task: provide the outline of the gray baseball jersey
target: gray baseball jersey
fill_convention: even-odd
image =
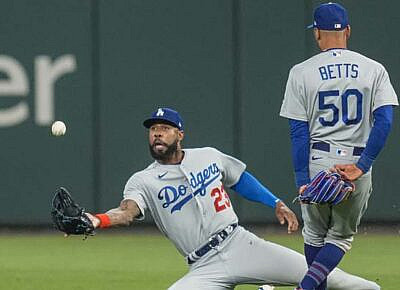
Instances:
[[[148,168],[134,174],[127,182],[124,192],[124,198],[135,200],[141,211],[143,219],[146,210],[150,211],[158,227],[175,245],[180,252],[185,256],[207,243],[212,235],[238,221],[224,186],[230,187],[237,183],[246,166],[240,161],[213,148],[184,149],[185,155],[181,163],[177,165],[163,165],[157,162],[152,163]],[[169,289],[174,290],[198,289],[205,290],[213,290],[234,289],[235,285],[242,284],[259,284],[268,283],[274,285],[293,285],[298,284],[307,269],[304,256],[292,250],[261,239],[238,225],[222,243],[212,249],[195,263],[190,265],[190,271],[186,275],[174,283]],[[328,279],[330,289],[380,289],[376,283],[348,274],[336,268]]]
[[[365,147],[373,122],[373,111],[381,106],[388,105],[398,105],[397,96],[392,86],[387,72],[381,64],[358,53],[343,49],[334,49],[322,52],[295,66],[290,71],[280,115],[287,118],[309,122],[310,135],[312,142],[324,141],[333,145]]]
[[[381,64],[358,53],[344,49],[331,49],[320,53],[293,67],[290,71],[280,115],[287,118],[308,122],[310,134],[310,143],[323,142],[330,144],[329,153],[310,148],[309,173],[312,178],[318,171],[330,168],[336,164],[343,164],[356,163],[359,157],[354,154],[354,147],[365,147],[374,122],[373,111],[384,105],[398,105],[397,96],[392,86],[387,72]],[[302,216],[304,221],[303,234],[306,244],[321,247],[327,242],[333,243],[345,251],[349,250],[361,218],[367,207],[372,188],[371,170],[355,181],[356,188],[349,200],[342,204],[333,207],[302,204]]]
[[[228,195],[223,186],[229,187],[237,183],[246,166],[240,161],[230,156],[224,154],[213,148],[199,148],[197,149],[184,149],[185,155],[181,164],[175,165],[165,165],[155,162],[144,170],[134,174],[127,182],[124,192],[124,199],[135,199],[143,215],[148,208],[151,213],[158,227],[175,245],[182,255],[187,255],[208,240],[211,235],[225,228],[230,224],[237,223],[238,219],[231,205]]]

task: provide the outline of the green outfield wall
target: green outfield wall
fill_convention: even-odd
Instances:
[[[147,133],[141,122],[158,106],[170,106],[180,111],[185,121],[186,135],[184,146],[189,147],[212,146],[246,161],[248,169],[274,192],[289,203],[295,194],[294,175],[292,170],[287,120],[278,117],[288,72],[291,66],[317,53],[311,31],[303,29],[312,21],[312,10],[320,1],[236,0],[67,0],[1,0],[0,35],[0,136],[2,152],[0,156],[0,225],[30,225],[50,223],[49,211],[52,192],[60,185],[71,190],[78,201],[90,211],[101,211],[118,206],[125,183],[132,173],[141,169],[151,162],[147,144]],[[399,1],[338,1],[348,8],[352,30],[349,47],[381,62],[388,71],[396,91],[400,93],[400,70]],[[397,108],[392,132],[373,169],[374,191],[364,221],[400,221],[400,180],[397,176],[399,160],[400,113]],[[246,201],[231,192],[231,197],[242,222],[275,222],[273,210]],[[50,135],[50,125],[55,120],[63,120],[67,125],[67,135],[57,138]],[[300,208],[292,206],[298,214]]]

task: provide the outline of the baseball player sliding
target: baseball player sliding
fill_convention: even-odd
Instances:
[[[185,258],[190,271],[169,288],[173,290],[201,289],[206,290],[231,289],[240,284],[297,285],[307,270],[307,265],[303,256],[295,251],[261,239],[240,226],[227,192],[225,188],[231,188],[247,199],[262,203],[275,209],[276,216],[282,225],[287,221],[289,233],[296,231],[298,227],[296,216],[280,199],[276,197],[247,171],[244,163],[213,148],[205,148],[183,149],[181,144],[184,137],[184,123],[178,112],[168,108],[159,108],[144,122],[144,126],[149,129],[149,146],[150,152],[155,161],[145,169],[132,175],[126,184],[123,195],[123,199],[119,207],[97,215],[87,214],[95,227],[104,228],[119,225],[128,225],[135,219],[143,219],[146,211],[150,211],[160,231],[168,237]],[[328,284],[331,289],[380,289],[375,283],[348,274],[336,268],[328,278]]]
[[[330,272],[338,265],[345,253],[349,250],[361,218],[367,208],[368,200],[372,191],[371,166],[384,145],[392,124],[392,107],[398,105],[397,97],[385,68],[379,63],[360,54],[347,49],[347,41],[350,36],[350,28],[347,13],[343,6],[332,2],[318,6],[314,12],[314,21],[313,26],[315,39],[322,52],[293,67],[290,71],[280,115],[289,119],[293,159],[297,186],[301,195],[307,183],[320,171],[331,168],[349,181],[354,181],[355,189],[348,200],[336,205],[302,204],[304,250],[309,268],[299,284],[299,289],[326,289],[326,279]]]

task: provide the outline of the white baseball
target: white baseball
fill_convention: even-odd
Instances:
[[[66,126],[64,122],[60,121],[56,121],[52,124],[51,131],[52,131],[52,135],[57,136],[61,136],[65,134],[66,132]]]

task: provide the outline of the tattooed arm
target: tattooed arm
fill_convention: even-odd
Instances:
[[[111,209],[105,213],[108,217],[110,222],[110,226],[124,225],[128,225],[132,223],[134,219],[139,216],[141,212],[136,202],[133,200],[126,199],[126,200],[121,201],[120,206],[117,208]],[[100,224],[100,219],[92,214],[86,213],[91,220],[96,229]]]

